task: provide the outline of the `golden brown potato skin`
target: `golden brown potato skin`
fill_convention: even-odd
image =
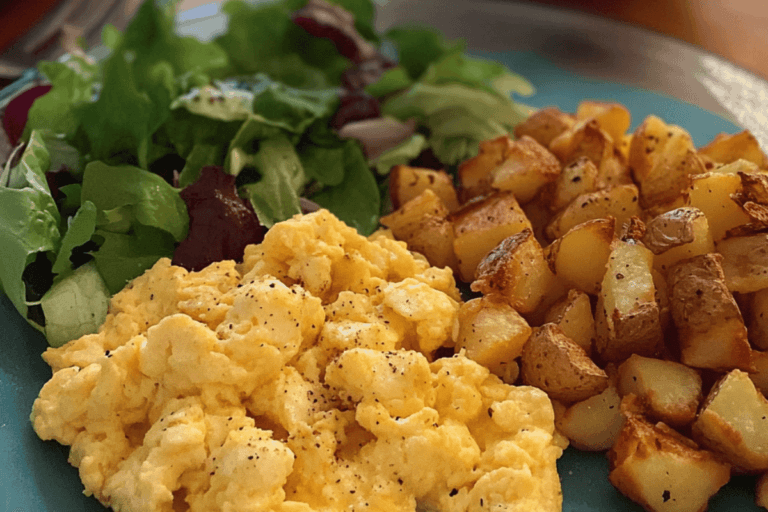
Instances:
[[[556,278],[549,268],[542,249],[531,230],[526,228],[521,232],[506,238],[487,254],[477,267],[471,289],[484,295],[500,297],[505,300],[521,313],[529,313],[535,311],[538,306],[556,290]]]
[[[559,327],[554,324],[545,324],[535,330],[523,348],[521,370],[521,375],[523,383],[537,387],[547,392],[550,397],[565,403],[578,402],[600,393],[608,386],[608,377],[605,371],[596,366],[581,347],[567,337]]]
[[[477,266],[490,250],[497,246],[503,239],[532,227],[512,192],[496,192],[487,196],[479,197],[467,203],[447,218],[454,225],[454,251],[458,260],[459,275],[462,281],[471,282],[474,278]]]
[[[768,471],[768,401],[756,388],[748,374],[739,370],[733,370],[716,382],[703,404],[697,418],[692,427],[692,434],[697,441],[718,453],[741,471],[753,473],[760,473]]]
[[[626,419],[618,439],[608,454],[610,466],[609,480],[617,489],[649,511],[702,512],[706,510],[709,499],[730,479],[731,467],[711,452],[702,449],[693,441],[683,436],[663,423],[650,423],[642,414],[642,405],[634,395],[629,395],[622,400],[621,410]]]
[[[538,141],[543,146],[548,147],[552,140],[565,131],[573,126],[575,122],[575,117],[571,114],[565,113],[555,107],[547,107],[537,111],[515,127],[514,134],[517,139],[527,135]]]
[[[748,341],[746,328],[737,304],[726,285],[721,263],[723,257],[715,252],[681,261],[669,269],[667,280],[669,289],[671,314],[678,333],[681,355],[681,362],[690,366],[725,371],[737,368],[747,371],[754,371],[751,359],[751,349]]]

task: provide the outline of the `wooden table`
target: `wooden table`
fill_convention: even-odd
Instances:
[[[585,12],[641,26],[679,39],[698,46],[720,56],[768,80],[768,2],[764,0],[567,0],[533,0],[532,3],[541,3]]]

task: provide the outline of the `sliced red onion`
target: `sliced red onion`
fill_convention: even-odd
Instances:
[[[415,134],[416,122],[414,118],[404,122],[388,117],[380,117],[378,118],[352,122],[345,125],[338,131],[339,137],[356,139],[362,144],[366,157],[370,159],[375,159],[387,150],[396,146]]]

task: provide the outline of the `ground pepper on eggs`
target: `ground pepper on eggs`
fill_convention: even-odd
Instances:
[[[86,492],[117,511],[263,511],[414,510],[420,505],[443,511],[492,510],[561,510],[562,500],[555,463],[564,446],[555,432],[552,405],[543,391],[528,387],[511,387],[464,355],[435,359],[435,350],[453,345],[461,300],[450,270],[435,268],[382,232],[366,239],[324,210],[275,225],[260,244],[247,247],[242,265],[225,260],[193,273],[162,260],[112,299],[109,316],[100,331],[43,354],[54,373],[35,402],[31,418],[38,436],[71,446],[70,462],[78,467]]]

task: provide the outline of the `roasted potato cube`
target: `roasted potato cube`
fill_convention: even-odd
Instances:
[[[705,172],[704,164],[697,155],[695,146],[688,132],[679,126],[668,124],[658,117],[652,115],[647,117],[634,132],[629,153],[629,165],[632,170],[635,181],[639,184],[641,201],[644,207],[669,203],[678,198],[689,187],[689,175]]]
[[[626,160],[621,152],[615,148],[612,137],[600,127],[596,119],[590,118],[578,122],[570,129],[564,132],[550,143],[549,149],[563,164],[567,164],[577,159],[585,157],[592,161],[598,170],[598,188],[602,188],[631,183],[629,168]]]
[[[598,182],[599,174],[598,169],[590,159],[586,157],[580,157],[564,167],[561,173],[548,190],[548,205],[551,211],[557,211],[565,207],[578,196],[598,190],[599,186]]]
[[[454,231],[452,223],[445,219],[433,216],[427,216],[415,231],[411,233],[409,237],[404,240],[407,244],[409,250],[423,254],[432,266],[440,268],[448,267],[455,271],[458,267],[458,261],[453,249]]]
[[[411,167],[404,165],[396,165],[390,172],[390,179],[389,188],[391,201],[394,209],[397,209],[420,194],[426,189],[431,189],[441,199],[448,210],[453,211],[457,209],[459,205],[456,191],[451,178],[446,172],[423,168]]]
[[[724,174],[711,172],[691,177],[691,185],[687,192],[688,198],[687,205],[697,208],[702,211],[707,218],[714,242],[723,238],[730,229],[749,223],[750,218],[736,201],[730,197],[742,192],[741,178],[736,174]]]
[[[458,260],[459,278],[465,282],[472,282],[477,266],[486,255],[504,239],[518,233],[527,228],[532,229],[531,224],[520,207],[513,194],[509,192],[498,192],[475,200],[464,205],[449,217],[454,226],[454,251]]]
[[[706,399],[692,428],[694,439],[721,455],[735,467],[747,472],[768,472],[768,401],[757,389],[747,373],[737,370],[733,370],[724,376],[714,385]]]
[[[441,200],[432,189],[425,189],[421,194],[405,203],[402,207],[390,214],[380,218],[381,224],[389,228],[396,239],[406,242],[410,250],[423,254],[432,266],[457,268],[457,261],[453,247],[453,226],[446,218],[449,212]]]
[[[768,352],[753,350],[753,360],[756,372],[748,374],[749,375],[756,387],[764,396],[768,396]]]
[[[517,200],[521,203],[526,203],[535,197],[541,187],[557,179],[561,171],[561,166],[556,157],[534,139],[528,136],[524,136],[518,140],[513,142],[501,164],[492,173],[491,186],[495,189],[513,192]]]
[[[545,391],[551,397],[565,403],[579,402],[600,393],[608,386],[608,377],[605,371],[596,366],[581,347],[567,337],[560,328],[553,324],[546,324],[534,329],[532,335],[524,346],[521,359],[521,377],[524,384],[537,387]]]
[[[546,229],[546,235],[552,240],[562,236],[573,227],[589,220],[612,217],[616,220],[615,228],[617,232],[625,222],[633,216],[640,216],[641,212],[638,200],[638,188],[634,185],[629,184],[615,186],[578,196],[550,222]]]
[[[737,174],[743,172],[743,173],[756,174],[760,172],[759,167],[754,163],[743,159],[739,159],[726,164],[714,163],[711,169],[707,168],[708,172],[712,172],[724,174]]]
[[[492,191],[491,185],[492,171],[498,167],[505,158],[513,143],[512,139],[507,134],[493,139],[480,142],[478,155],[463,162],[458,166],[457,173],[460,185],[459,194],[461,204],[473,198],[487,194]]]
[[[548,147],[551,141],[556,137],[573,126],[576,120],[572,114],[565,113],[554,107],[548,107],[539,110],[530,115],[526,120],[515,126],[514,133],[515,137],[519,139],[526,135],[531,137],[544,146]]]
[[[501,297],[521,313],[533,312],[547,296],[552,293],[556,285],[556,277],[551,271],[544,256],[543,250],[530,229],[524,229],[523,231],[505,239],[487,254],[477,267],[471,289],[484,295]]]
[[[730,292],[747,293],[754,292],[768,287],[768,234],[761,233],[750,236],[742,236],[726,238],[716,243],[716,251],[722,255],[722,266],[726,284]]]
[[[739,309],[731,293],[727,288],[721,265],[722,256],[715,252],[681,261],[670,268],[667,275],[670,298],[670,306],[673,320],[678,332],[681,362],[689,366],[725,371],[737,368],[747,371],[752,371],[751,350],[747,337],[747,332]]]
[[[649,248],[654,254],[654,267],[663,273],[671,266],[680,260],[707,253],[714,252],[714,245],[707,218],[699,209],[690,207],[684,207],[675,209],[657,216],[646,223],[646,233],[642,240],[645,246]]]
[[[521,355],[524,346],[532,331],[525,319],[507,303],[487,297],[480,297],[464,302],[459,311],[459,332],[456,342],[456,352],[464,350],[467,357],[488,368],[498,376],[503,377],[508,364]]]
[[[553,242],[547,249],[547,255],[550,266],[558,277],[565,282],[584,292],[595,295],[599,292],[604,275],[607,262],[611,252],[611,245],[615,237],[615,219],[611,218],[590,220],[575,226],[562,236]]]
[[[649,417],[675,427],[680,427],[690,424],[694,419],[702,398],[702,379],[697,370],[676,362],[644,357],[634,354],[618,367],[618,391],[621,396],[633,394],[639,397],[645,405]]]
[[[628,109],[624,106],[618,103],[614,103],[590,101],[583,101],[577,106],[576,119],[580,121],[588,119],[595,119],[602,130],[608,133],[611,137],[615,144],[622,140],[631,123],[631,115]]]
[[[744,159],[754,163],[761,168],[768,168],[768,159],[762,150],[758,141],[747,129],[737,134],[719,134],[709,143],[698,150],[700,154],[715,162],[727,164],[739,159]]]
[[[550,307],[544,318],[544,323],[553,323],[559,326],[565,335],[581,347],[590,355],[596,336],[594,318],[589,296],[585,293],[575,289],[568,291],[567,296],[561,299]]]
[[[659,353],[663,347],[663,332],[661,328],[659,306],[656,300],[652,271],[653,254],[650,250],[633,241],[624,241],[616,240],[613,244],[598,298],[595,316],[597,337],[596,348],[602,359],[608,362],[617,362],[635,354],[651,356]]]
[[[624,422],[624,418],[620,411],[620,398],[615,387],[609,385],[604,391],[585,400],[575,403],[556,416],[556,428],[569,439],[571,445],[580,450],[587,451],[605,451],[612,447],[621,432]]]
[[[566,164],[582,156],[589,158],[599,169],[604,158],[613,153],[613,142],[610,136],[599,125],[595,119],[587,119],[578,122],[568,130],[562,133],[550,142],[549,149],[562,163]]]
[[[619,491],[651,512],[700,512],[705,510],[709,501],[730,479],[731,467],[709,451],[700,448],[696,443],[680,434],[663,423],[653,424],[625,405],[636,397],[631,395],[622,399],[622,413],[627,417],[618,439],[609,452],[610,473],[609,480]]]

